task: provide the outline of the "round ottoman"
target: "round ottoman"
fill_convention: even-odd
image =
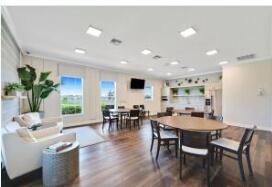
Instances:
[[[67,184],[76,178],[79,174],[79,146],[78,142],[74,142],[70,147],[65,148],[65,149],[55,153],[47,149],[43,150],[42,164],[43,180],[43,185],[46,186],[61,186]]]

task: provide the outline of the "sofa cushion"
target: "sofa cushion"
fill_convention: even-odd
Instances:
[[[24,141],[29,142],[36,142],[36,139],[35,138],[30,131],[31,130],[29,130],[25,127],[23,127],[16,130],[17,133]]]
[[[30,127],[36,124],[42,123],[41,122],[41,120],[39,114],[40,113],[34,112],[33,113],[29,113],[23,114],[14,118],[15,121],[19,123],[20,126],[25,127]]]

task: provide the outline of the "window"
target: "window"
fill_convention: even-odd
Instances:
[[[153,86],[147,86],[149,85],[145,86],[144,91],[144,98],[147,100],[153,100]]]
[[[79,77],[63,76],[61,76],[61,88],[60,86],[61,94],[61,106],[62,114],[65,115],[82,114],[83,108],[83,79]]]
[[[100,89],[101,103],[101,107],[102,109],[109,108],[115,108],[115,104],[116,90],[115,81],[101,81],[100,84]]]

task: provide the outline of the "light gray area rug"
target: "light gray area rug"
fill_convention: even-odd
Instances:
[[[99,143],[107,141],[106,139],[101,136],[94,130],[88,126],[83,126],[85,127],[79,127],[64,129],[63,132],[66,133],[75,132],[76,134],[77,140],[79,143],[81,148],[84,147]]]

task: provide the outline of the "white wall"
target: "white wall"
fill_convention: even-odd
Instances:
[[[151,114],[155,114],[161,110],[161,94],[162,82],[161,80],[149,79],[144,77],[127,74],[95,69],[86,66],[74,65],[69,64],[56,61],[49,60],[44,58],[40,58],[28,56],[23,56],[23,64],[29,64],[33,66],[37,69],[37,72],[43,71],[52,71],[50,78],[59,83],[59,75],[71,75],[83,77],[84,106],[82,115],[64,116],[65,126],[75,125],[101,121],[100,92],[100,80],[112,80],[116,81],[116,87],[117,105],[124,105],[127,107],[131,107],[135,104],[145,104],[146,109],[150,110]],[[146,84],[151,84],[154,88],[154,97],[152,101],[146,100],[144,98],[143,90],[129,90],[129,84],[131,77],[140,78],[146,78]],[[41,110],[45,111],[45,117],[53,116],[57,116],[61,115],[60,102],[60,94],[56,92],[46,99],[41,109]],[[27,109],[27,103],[25,103],[24,108],[25,112]]]
[[[253,125],[257,125],[261,129],[268,130],[272,130],[272,60],[265,60],[256,62],[240,64],[236,65],[231,65],[224,67],[223,72],[223,111],[224,121],[229,124],[234,125],[249,127]],[[258,94],[258,89],[260,88],[264,89],[264,95],[260,96]]]

